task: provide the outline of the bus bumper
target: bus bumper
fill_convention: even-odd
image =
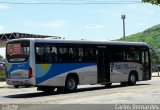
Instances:
[[[30,79],[16,79],[18,80],[12,79],[6,79],[6,83],[9,85],[13,85],[24,86],[29,85],[30,86],[34,86],[33,81],[32,83]]]

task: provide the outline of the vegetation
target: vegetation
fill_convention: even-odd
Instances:
[[[2,62],[4,60],[3,56],[0,55],[0,81],[4,81],[5,79],[5,68],[3,64],[1,64],[1,60]]]
[[[0,55],[0,61],[3,61],[4,60],[3,56]]]
[[[125,40],[127,41],[138,42],[145,42],[149,44],[150,48],[152,61],[152,65],[156,65],[160,64],[160,24],[157,25],[152,27],[142,32],[141,32],[128,36],[127,35]],[[117,40],[119,40],[119,41],[123,40],[123,38]]]
[[[5,81],[5,68],[4,68],[0,70],[0,81]]]
[[[160,0],[142,0],[142,2],[147,3],[156,4],[154,5],[159,5],[160,4]]]

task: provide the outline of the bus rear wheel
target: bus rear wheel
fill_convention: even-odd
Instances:
[[[14,85],[14,88],[19,88],[19,85]]]
[[[52,93],[55,89],[55,87],[37,87],[38,92],[39,91],[43,91],[45,93]]]
[[[68,92],[74,92],[78,89],[77,88],[78,83],[76,77],[72,76],[68,76],[65,82],[65,91]]]

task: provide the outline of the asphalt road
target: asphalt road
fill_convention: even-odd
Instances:
[[[55,91],[55,92],[49,94],[45,94],[42,92],[36,91],[36,87],[26,88],[22,87],[17,89],[13,88],[14,87],[4,88],[0,88],[0,105],[1,103],[5,109],[6,105],[4,104],[36,104],[37,108],[37,110],[41,110],[38,108],[45,108],[45,106],[41,107],[37,106],[40,104],[54,104],[54,106],[60,107],[59,103],[60,104],[94,104],[94,106],[97,104],[160,104],[160,77],[153,77],[152,80],[148,81],[144,81],[138,82],[135,86],[131,86],[121,87],[118,83],[113,85],[111,88],[105,88],[104,86],[98,85],[90,85],[80,86],[78,87],[78,91],[75,93],[60,94]],[[33,105],[29,105],[31,106],[27,106],[27,108],[30,107],[32,108]],[[101,105],[96,105],[99,106]]]

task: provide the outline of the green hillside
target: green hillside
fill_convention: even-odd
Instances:
[[[129,36],[126,36],[126,41],[139,42],[145,42],[149,44],[151,54],[152,64],[153,65],[160,65],[160,24],[157,25],[152,27],[143,31],[144,32],[140,32]],[[117,39],[120,41],[124,40],[123,39],[122,37],[121,39]]]
[[[146,31],[141,32],[128,36],[126,36],[126,41],[140,42],[144,42],[148,43],[151,48],[155,49],[160,48],[160,24],[157,25],[145,30]],[[118,40],[122,40],[124,39],[120,39]]]

